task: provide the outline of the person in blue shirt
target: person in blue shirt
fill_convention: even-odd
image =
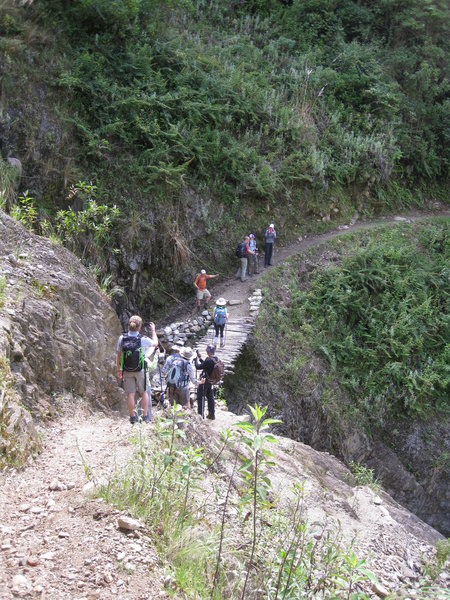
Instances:
[[[274,226],[274,224],[270,224],[268,228],[265,233],[265,257],[264,266],[267,267],[272,265],[273,250],[276,237],[276,232]]]
[[[220,335],[220,347],[224,347],[224,331],[228,318],[228,313],[226,307],[227,300],[221,297],[217,299],[213,317],[215,332],[214,344],[217,348],[219,341],[219,333]]]

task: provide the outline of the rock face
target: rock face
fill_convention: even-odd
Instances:
[[[2,362],[5,366],[3,377],[9,409],[1,417],[4,424],[13,418],[17,423],[23,419],[28,423],[25,427],[33,438],[31,421],[26,414],[31,414],[36,419],[51,416],[56,413],[59,403],[69,401],[72,396],[80,396],[86,400],[106,407],[117,408],[122,396],[114,378],[115,346],[120,330],[118,318],[89,273],[74,255],[60,246],[52,246],[48,240],[32,234],[0,210],[0,260],[3,291],[0,304],[0,350]],[[19,408],[19,402],[26,410]]]

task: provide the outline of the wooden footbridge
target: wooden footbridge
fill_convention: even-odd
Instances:
[[[216,354],[223,362],[225,366],[225,374],[230,374],[234,372],[234,365],[243,348],[247,341],[254,324],[253,316],[232,318],[230,315],[227,323],[224,337],[225,343],[222,348],[218,343],[216,349]],[[194,351],[199,350],[202,358],[206,358],[206,345],[214,343],[214,327],[212,324],[208,329],[204,337],[200,338],[193,347]]]

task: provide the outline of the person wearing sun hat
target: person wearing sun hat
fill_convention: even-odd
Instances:
[[[162,374],[166,379],[169,401],[172,406],[175,402],[186,408],[190,408],[190,397],[189,380],[196,386],[198,385],[190,359],[192,358],[193,352],[191,348],[174,345],[171,349],[172,353],[167,360],[162,370]]]
[[[228,318],[228,313],[226,307],[227,302],[225,298],[221,297],[216,300],[216,304],[213,317],[214,322],[215,332],[214,344],[216,348],[219,341],[219,333],[220,335],[220,347],[224,347],[224,329],[226,325]]]
[[[204,300],[204,308],[206,309],[209,301],[211,298],[211,294],[207,288],[207,280],[218,277],[218,274],[212,275],[208,275],[205,269],[201,269],[200,273],[198,273],[194,282],[194,286],[196,289],[197,307],[200,308],[201,301]]]
[[[276,233],[273,222],[271,223],[265,233],[265,257],[264,266],[267,267],[272,265],[273,250],[276,237]]]

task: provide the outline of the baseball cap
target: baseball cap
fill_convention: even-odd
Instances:
[[[206,270],[205,269],[201,269],[200,273],[203,275],[206,274]]]

